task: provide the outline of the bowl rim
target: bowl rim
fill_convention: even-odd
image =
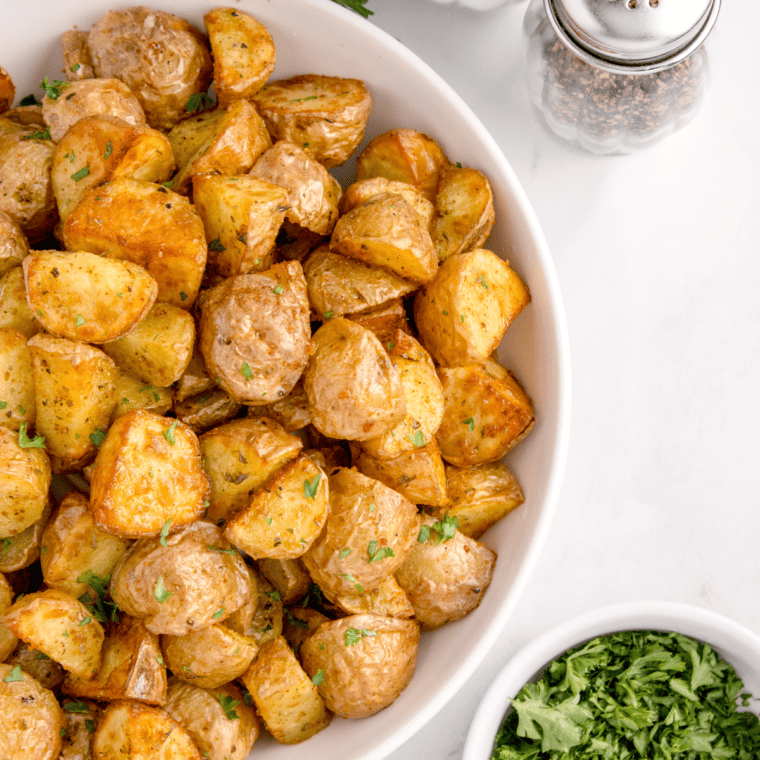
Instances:
[[[754,653],[760,668],[760,636],[739,623],[717,612],[692,604],[663,600],[643,600],[612,604],[583,613],[549,629],[514,654],[489,686],[478,706],[466,737],[462,760],[488,760],[491,756],[495,737],[511,701],[507,689],[511,687],[518,691],[543,667],[573,647],[598,636],[625,630],[649,630],[674,631],[707,643],[720,649],[720,643],[714,644],[708,641],[711,633]]]

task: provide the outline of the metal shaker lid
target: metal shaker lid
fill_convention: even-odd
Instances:
[[[668,67],[686,57],[702,43],[714,25],[721,0],[543,0],[551,22],[561,39],[580,57],[595,65],[614,71],[626,70],[651,71]]]

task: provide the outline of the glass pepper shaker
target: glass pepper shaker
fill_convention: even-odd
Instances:
[[[717,17],[721,0],[530,0],[523,26],[527,50],[527,76],[531,99],[550,128],[567,142],[597,154],[629,153],[651,145],[686,124],[695,115],[707,89],[713,53],[705,43]]]

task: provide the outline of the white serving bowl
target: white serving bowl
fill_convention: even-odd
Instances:
[[[457,3],[472,10],[485,11],[491,10],[502,5],[516,5],[525,1],[523,0],[432,0],[440,4],[448,4]]]
[[[598,636],[628,630],[650,630],[680,633],[708,644],[733,667],[744,683],[745,689],[755,697],[752,706],[756,713],[760,707],[760,637],[737,623],[719,614],[696,606],[667,601],[645,601],[608,606],[576,617],[550,630],[520,650],[498,674],[478,706],[465,743],[463,760],[489,760],[492,754],[495,737],[510,706],[511,701],[525,684],[537,676],[554,660],[570,649]]]
[[[570,393],[568,348],[565,323],[556,277],[543,235],[519,182],[493,139],[456,93],[418,58],[368,20],[328,0],[242,0],[237,7],[254,15],[269,27],[276,44],[277,60],[274,79],[310,72],[364,79],[375,102],[368,126],[368,138],[395,127],[413,127],[436,138],[452,160],[478,168],[488,175],[494,192],[497,223],[488,246],[509,260],[530,288],[533,300],[509,331],[499,351],[503,361],[517,376],[534,399],[537,422],[532,433],[508,458],[526,494],[527,502],[487,534],[484,542],[499,552],[493,582],[479,609],[465,619],[423,637],[415,677],[400,699],[377,715],[361,721],[334,720],[328,729],[299,746],[283,746],[260,739],[253,751],[257,758],[307,759],[376,760],[387,755],[420,728],[453,696],[491,648],[512,612],[534,566],[550,524],[559,489],[567,441]],[[62,78],[59,37],[68,28],[86,29],[107,10],[131,4],[112,0],[79,0],[68,3],[57,0],[39,0],[31,4],[6,3],[0,35],[1,65],[13,76],[19,98],[30,92],[40,95],[39,83],[43,77]],[[146,0],[145,4],[181,15],[201,27],[203,13],[219,4],[208,0]],[[336,174],[345,181],[353,175],[353,161]]]

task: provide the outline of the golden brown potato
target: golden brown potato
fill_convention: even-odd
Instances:
[[[105,633],[99,622],[93,618],[89,611],[81,602],[67,594],[53,589],[47,589],[40,592],[25,595],[6,610],[1,619],[4,625],[16,636],[61,664],[66,670],[85,679],[92,678],[98,670],[101,660],[101,649]]]
[[[155,387],[123,371],[119,371],[114,382],[117,400],[112,416],[112,422],[117,418],[134,409],[145,409],[159,415],[163,415],[171,409],[173,401],[171,388]]]
[[[49,499],[39,520],[19,533],[2,539],[2,550],[0,550],[0,573],[9,573],[26,568],[36,562],[46,550],[42,550],[42,540],[43,532],[50,518],[52,507]]]
[[[150,632],[180,636],[212,625],[217,611],[222,608],[228,613],[233,613],[251,598],[251,582],[244,562],[223,536],[219,528],[205,521],[199,521],[163,539],[143,539],[134,544],[115,569],[111,582],[111,594],[118,607],[132,616],[141,618]]]
[[[260,646],[280,635],[283,627],[283,604],[279,592],[263,577],[255,573],[250,567],[246,565],[254,594],[249,602],[231,615],[224,621],[224,625],[242,635],[254,640]]]
[[[65,726],[64,714],[54,694],[39,684],[33,677],[14,666],[0,663],[0,757],[16,760],[23,758],[30,760],[57,760],[62,747],[61,733]]]
[[[396,573],[397,582],[405,591],[414,609],[416,619],[426,631],[463,618],[479,605],[491,581],[496,556],[494,552],[479,542],[466,536],[457,530],[455,517],[444,516],[440,521],[424,515],[418,540],[406,560]]]
[[[95,454],[97,440],[107,428],[116,402],[114,383],[117,372],[113,361],[102,351],[87,344],[40,333],[29,340],[27,344],[31,352],[36,405],[36,429],[44,438],[48,454],[73,462],[80,461]]]
[[[20,331],[29,338],[36,334],[41,329],[41,325],[36,319],[27,302],[22,266],[16,266],[7,271],[0,279],[0,328],[12,328]]]
[[[174,156],[177,166],[182,167],[186,166],[202,146],[210,143],[218,129],[220,122],[226,117],[226,111],[220,107],[210,111],[202,111],[180,121],[167,133],[167,137],[172,147]]]
[[[220,526],[225,525],[232,515],[247,504],[252,494],[288,462],[297,456],[302,447],[299,439],[286,433],[278,423],[265,417],[235,420],[217,427],[203,434],[199,440],[205,469],[211,483],[210,502],[206,515],[208,520]]]
[[[406,412],[403,387],[397,372],[382,345],[370,331],[344,318],[332,318],[321,326],[313,336],[315,349],[304,375],[303,384],[309,401],[312,423],[323,434],[333,438],[353,440],[366,440],[384,433],[402,420]]]
[[[533,403],[514,375],[490,358],[484,365],[439,369],[444,395],[444,419],[436,435],[443,459],[457,467],[468,467],[499,460],[529,433],[534,423]]]
[[[95,528],[87,497],[74,491],[65,496],[42,533],[42,544],[45,548],[40,557],[43,579],[48,586],[65,592],[76,598],[88,592],[89,588],[88,582],[78,581],[88,570],[101,577],[109,577],[117,563],[128,549],[130,542]]]
[[[346,318],[368,329],[375,334],[379,341],[386,346],[398,329],[411,336],[413,332],[409,324],[405,307],[403,302],[400,298],[396,298],[369,310],[357,313],[347,314]]]
[[[239,634],[221,623],[216,623],[204,629],[191,632],[182,636],[165,635],[161,637],[161,646],[167,667],[179,678],[201,688],[214,689],[236,679],[246,671],[256,655],[258,648],[253,640]],[[224,619],[226,613],[223,607],[213,613],[218,620]]]
[[[35,395],[31,369],[32,365],[31,354],[27,346],[27,336],[17,329],[0,327],[0,424],[16,432],[24,422],[28,428],[33,426],[36,418]]]
[[[95,74],[88,44],[89,31],[69,30],[62,33],[61,42],[64,67],[64,74],[68,82],[78,81],[85,79],[94,78]]]
[[[111,703],[103,713],[92,738],[92,760],[147,760],[155,758],[159,760],[203,760],[201,753],[186,730],[164,710],[132,700],[120,700]]]
[[[251,667],[242,677],[243,682],[251,695],[258,712],[272,736],[280,743],[295,744],[303,742],[328,726],[332,717],[318,691],[317,687],[301,666],[284,638],[281,636],[264,644]]]
[[[212,389],[216,387],[216,383],[208,374],[202,355],[196,345],[194,349],[189,363],[183,374],[176,383],[173,397],[175,402],[180,402],[186,399]]]
[[[10,666],[19,666],[21,670],[30,675],[45,688],[57,692],[64,680],[66,672],[62,665],[45,654],[38,651],[26,643],[17,639],[18,643],[13,652],[5,661]]]
[[[233,419],[244,406],[220,388],[215,388],[209,392],[188,398],[181,402],[177,402],[174,406],[174,411],[178,418],[199,434],[205,430],[225,423]]]
[[[251,100],[264,84],[274,69],[276,58],[274,42],[266,27],[250,15],[236,8],[215,8],[204,15],[204,22],[209,39],[214,65],[214,86],[220,105],[224,107],[239,99]]]
[[[158,283],[158,300],[188,310],[197,296],[206,263],[207,249],[203,223],[194,208],[185,197],[154,183],[123,177],[87,190],[62,225],[62,237],[67,250],[84,251],[106,255],[110,258],[125,259],[144,267]]]
[[[530,295],[517,274],[495,254],[483,248],[453,255],[442,264],[434,280],[418,293],[415,302],[415,321],[422,343],[438,363],[445,367],[463,366],[469,364],[482,364],[496,348],[511,322],[530,301]]]
[[[362,718],[375,714],[392,703],[408,685],[414,672],[420,634],[418,624],[414,621],[369,614],[354,615],[322,624],[302,645],[301,654],[304,669],[313,678],[323,675],[318,688],[329,709],[344,718]]]
[[[288,195],[284,188],[247,175],[230,177],[214,174],[194,174],[193,179],[193,202],[203,221],[209,246],[209,265],[225,277],[265,270],[273,266],[275,240],[288,206]]]
[[[30,438],[23,427],[24,434],[16,433],[0,425],[0,536],[8,537],[17,535],[40,519],[46,507],[51,476],[49,460],[37,437]]]
[[[327,477],[315,461],[301,453],[297,458],[284,466],[275,476],[256,491],[248,503],[230,519],[225,530],[225,536],[233,545],[253,558],[294,559],[304,554],[319,536],[329,513],[329,498]]]
[[[199,344],[209,372],[233,398],[248,404],[265,404],[286,394],[293,388],[307,364],[311,347],[308,299],[301,265],[297,262],[283,262],[262,273],[242,275],[227,279],[210,291],[203,303]]]
[[[181,421],[138,409],[117,418],[109,429],[99,448],[90,483],[91,488],[90,505],[96,526],[113,534],[129,538],[165,535],[167,530],[174,531],[197,520],[203,513],[210,489],[208,478],[203,470],[200,446],[196,435]]]
[[[335,595],[324,593],[329,599],[348,615],[363,614],[371,614],[396,618],[413,618],[414,610],[405,593],[392,575],[383,581],[377,589],[360,594],[358,592]]]
[[[379,176],[411,184],[425,197],[431,202],[435,202],[440,172],[449,162],[440,146],[431,137],[412,129],[393,129],[372,139],[357,157],[356,174],[357,181]]]
[[[19,128],[26,133],[44,132],[46,126],[42,117],[41,105],[35,104],[26,106],[18,106],[3,113],[0,117],[0,130],[4,133],[15,131],[11,127]],[[35,136],[35,139],[45,139],[41,136]]]
[[[63,685],[63,692],[72,696],[103,700],[132,699],[149,704],[162,705],[166,699],[167,685],[166,669],[162,661],[158,636],[148,631],[142,622],[136,618],[121,614],[118,623],[110,626],[103,644],[101,666],[93,678],[88,680],[69,673]]]
[[[321,164],[316,161],[307,150],[285,140],[279,140],[257,160],[250,172],[252,176],[283,187],[287,190],[289,208],[286,212],[286,219],[319,235],[330,235],[338,218],[338,210],[337,206],[341,191],[338,183]]]
[[[4,68],[0,67],[0,113],[7,111],[12,105],[15,95],[15,87],[11,78],[7,71]]]
[[[145,316],[126,336],[102,345],[102,349],[113,359],[120,369],[157,388],[166,388],[182,376],[191,359],[196,335],[194,318],[184,309],[168,303],[156,303]]]
[[[209,87],[212,72],[210,56],[205,37],[187,21],[169,13],[138,6],[108,12],[92,26],[88,39],[88,44],[97,77],[115,77],[122,80],[134,93],[142,104],[148,123],[156,129],[168,130],[192,109],[192,97],[205,92]],[[151,55],[144,55],[145,50],[153,51]]]
[[[254,709],[245,702],[242,690],[236,685],[231,683],[212,690],[203,689],[173,677],[169,683],[169,689],[166,703],[162,708],[178,722],[179,722],[195,742],[203,756],[209,760],[246,760],[260,732],[260,725]]]
[[[5,661],[14,650],[18,641],[15,635],[8,630],[1,622],[0,624],[0,661]],[[0,572],[0,616],[13,604],[13,591],[4,575]]]
[[[435,206],[417,190],[414,186],[407,183],[382,177],[372,177],[351,184],[341,197],[339,204],[339,211],[342,216],[378,194],[388,194],[401,196],[420,215],[426,228],[430,230],[435,212]]]
[[[28,243],[17,223],[5,212],[0,211],[0,277],[12,268],[18,266],[29,251]]]
[[[415,507],[393,490],[353,469],[340,468],[329,475],[330,510],[325,529],[303,557],[303,561],[314,581],[323,589],[333,594],[363,593],[374,590],[402,564],[418,535],[420,518]]]
[[[253,98],[274,140],[286,140],[301,147],[308,147],[309,152],[323,165],[329,168],[343,164],[353,153],[363,138],[366,124],[372,107],[372,100],[369,92],[361,80],[308,74],[268,83]]]
[[[280,261],[289,260],[303,261],[313,249],[329,241],[329,236],[314,232],[285,218],[276,239],[275,259]]]
[[[155,301],[157,294],[157,282],[140,266],[127,261],[119,261],[85,252],[70,253],[54,251],[33,251],[24,260],[22,266],[24,274],[28,301],[46,330],[55,336],[96,344],[105,343],[126,335],[145,317]]]
[[[306,595],[311,584],[311,579],[305,567],[300,559],[283,559],[261,558],[257,563],[259,571],[275,588],[284,604],[290,604]]]
[[[91,739],[103,710],[97,703],[89,700],[64,700],[63,706],[66,723],[65,728],[65,733],[62,737],[63,744],[59,760],[92,760],[91,745]]]
[[[266,405],[248,407],[248,417],[266,417],[278,422],[286,432],[292,432],[303,428],[311,423],[308,398],[303,387],[303,383],[299,380],[291,391],[280,399]]]

